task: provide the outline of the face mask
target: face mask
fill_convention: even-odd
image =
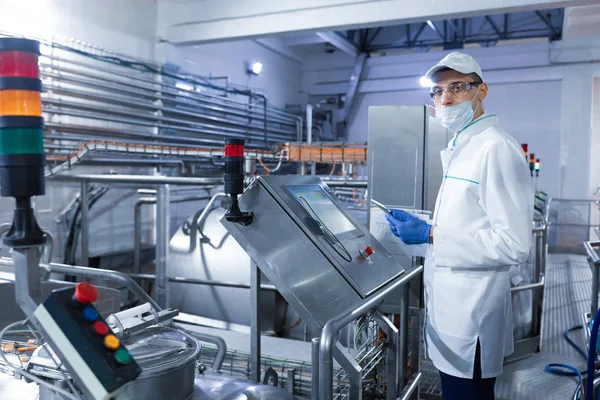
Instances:
[[[435,117],[442,125],[451,130],[457,132],[463,129],[472,121],[474,114],[474,109],[472,108],[472,104],[479,92],[479,87],[477,93],[471,101],[466,101],[460,104],[448,107],[436,107]]]

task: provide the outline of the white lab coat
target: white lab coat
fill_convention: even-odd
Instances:
[[[425,330],[429,357],[440,371],[456,377],[472,378],[476,345],[479,337],[481,349],[482,378],[498,377],[502,370],[503,358],[513,352],[512,317],[509,270],[525,261],[530,251],[533,207],[533,192],[530,175],[523,151],[515,139],[500,129],[495,115],[484,115],[472,123],[451,141],[442,154],[444,177],[437,200],[434,216],[434,245],[429,246],[425,262],[424,276],[427,316]]]

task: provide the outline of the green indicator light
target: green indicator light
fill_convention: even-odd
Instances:
[[[115,353],[115,358],[119,363],[123,364],[127,364],[131,361],[131,357],[129,352],[125,349],[123,348],[119,348]]]
[[[43,141],[43,134],[41,129],[19,128],[5,128],[0,130],[0,155],[23,154],[44,154]]]

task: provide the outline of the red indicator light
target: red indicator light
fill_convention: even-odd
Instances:
[[[225,145],[224,152],[225,157],[244,157],[244,146],[242,145]]]
[[[32,53],[26,53],[18,51],[0,51],[0,77],[21,77],[36,78],[39,76],[38,61],[37,55]]]

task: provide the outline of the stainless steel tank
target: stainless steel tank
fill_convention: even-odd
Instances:
[[[223,207],[216,207],[209,212],[203,223],[199,225],[199,233],[195,245],[191,244],[189,231],[180,226],[170,241],[169,272],[171,276],[195,279],[250,284],[250,258],[246,253],[229,234],[219,221],[226,211]],[[251,307],[249,289],[170,282],[170,305],[182,312],[231,323],[248,326],[250,322]],[[278,331],[284,325],[285,301],[276,291],[263,291],[261,295],[261,330]],[[290,311],[288,311],[288,318],[294,318]],[[269,283],[263,276],[263,284]]]
[[[166,400],[188,400],[193,398],[195,389],[196,361],[201,347],[197,340],[183,332],[172,328],[157,326],[153,326],[124,339],[123,343],[130,352],[142,370],[141,375],[134,381],[128,384],[115,396],[115,400],[132,400],[143,399]],[[32,373],[54,381],[59,381],[63,379],[61,375],[57,373],[47,351],[42,346],[32,357],[29,370]],[[63,400],[64,397],[40,385],[40,395],[39,400]],[[65,387],[65,383],[57,382],[58,386]],[[53,366],[54,372],[48,366]]]
[[[188,400],[194,393],[195,385],[194,381],[196,372],[195,363],[201,347],[197,340],[183,332],[172,328],[156,326],[144,330],[123,340],[123,344],[130,352],[142,370],[142,374],[133,382],[125,387],[125,389],[116,396],[116,400],[151,399]]]
[[[296,398],[291,394],[282,389],[273,386],[261,385],[252,382],[240,380],[235,380],[218,375],[212,374],[200,375],[196,380],[196,389],[193,400],[238,400],[242,399],[247,400],[292,400]]]

